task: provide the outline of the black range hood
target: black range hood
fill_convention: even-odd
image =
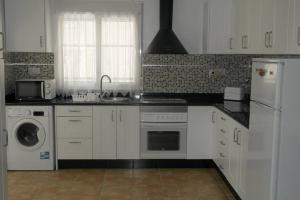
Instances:
[[[173,0],[160,0],[160,29],[151,43],[145,53],[150,54],[186,54],[188,53],[175,34],[172,29],[173,6]]]

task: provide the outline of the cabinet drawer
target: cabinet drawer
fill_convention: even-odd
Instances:
[[[228,177],[229,167],[229,160],[227,159],[223,159],[219,158],[218,160],[217,158],[217,163],[216,163],[218,167],[222,172],[224,175],[224,176]]]
[[[56,118],[57,130],[57,137],[60,138],[92,138],[92,118],[88,117],[58,117]]]
[[[230,129],[229,129],[228,125],[224,124],[221,124],[221,123],[217,125],[217,132],[220,136],[221,135],[226,138],[229,138],[229,133]]]
[[[221,140],[226,144],[225,146],[220,144],[219,142],[219,145],[217,147],[216,163],[221,171],[222,171],[226,177],[229,169],[229,148],[227,140],[223,140],[225,139]]]
[[[71,116],[73,117],[78,116],[82,116],[91,117],[92,115],[92,106],[55,106],[56,116]]]
[[[222,135],[223,134],[218,133],[217,136],[217,142],[216,140],[217,144],[217,147],[227,149],[225,148],[229,148],[228,141],[229,140]]]
[[[92,140],[90,139],[58,139],[58,159],[92,159]]]

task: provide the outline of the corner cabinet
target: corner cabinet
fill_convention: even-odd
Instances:
[[[93,159],[139,159],[140,149],[139,150],[140,127],[139,123],[140,119],[139,114],[139,106],[93,106]]]
[[[187,159],[211,159],[212,155],[211,153],[212,151],[212,127],[213,129],[212,123],[211,114],[213,107],[209,106],[189,106],[188,109],[188,120],[187,143]]]
[[[245,187],[246,179],[246,158],[248,150],[248,140],[249,130],[243,126],[238,123],[230,117],[219,110],[215,109],[212,113],[212,116],[214,124],[214,151],[214,155],[213,159],[215,163],[220,170],[227,179],[232,186],[243,200],[245,196],[246,185]]]
[[[11,52],[42,52],[51,51],[50,28],[50,5],[49,0],[28,0],[24,1],[16,0],[5,0],[5,13],[6,47],[6,51]]]

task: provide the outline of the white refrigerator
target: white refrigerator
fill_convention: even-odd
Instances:
[[[300,200],[300,102],[300,59],[284,59],[280,60],[272,59],[253,59],[250,112],[250,130],[247,163],[246,192],[246,200]]]

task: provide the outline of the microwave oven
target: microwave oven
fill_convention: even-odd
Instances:
[[[22,80],[17,80],[15,84],[15,96],[17,100],[50,100],[56,97],[56,83],[55,79],[20,79]]]

